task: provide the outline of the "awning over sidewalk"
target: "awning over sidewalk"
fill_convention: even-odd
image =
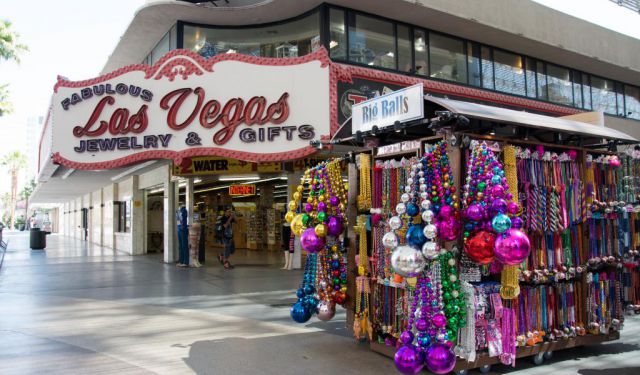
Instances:
[[[577,121],[514,110],[492,106],[462,101],[425,96],[425,101],[434,103],[453,113],[461,114],[467,117],[472,118],[533,128],[555,132],[559,132],[600,138],[604,138],[610,140],[618,140],[633,143],[640,141],[632,136],[617,130]]]

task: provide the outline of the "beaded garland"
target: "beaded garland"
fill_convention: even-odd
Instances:
[[[346,261],[343,247],[339,237],[342,235],[346,221],[344,211],[346,199],[346,186],[343,182],[340,170],[340,159],[336,159],[321,163],[305,172],[288,205],[289,210],[284,218],[291,224],[292,233],[300,237],[301,247],[308,252],[307,264],[312,270],[305,269],[303,284],[297,293],[299,300],[291,309],[291,315],[294,320],[301,323],[308,321],[313,314],[317,312],[319,320],[328,321],[335,315],[335,304],[343,305],[346,300]],[[309,195],[303,207],[304,214],[296,214],[302,200],[305,182],[309,187]],[[310,302],[315,302],[314,307]]]

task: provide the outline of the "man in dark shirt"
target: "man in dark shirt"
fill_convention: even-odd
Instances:
[[[225,269],[229,269],[234,268],[229,261],[229,257],[235,252],[235,246],[233,238],[233,225],[236,221],[235,218],[235,214],[233,211],[233,207],[227,207],[222,222],[223,229],[222,238],[224,246],[224,254],[219,255],[219,260],[223,265]]]

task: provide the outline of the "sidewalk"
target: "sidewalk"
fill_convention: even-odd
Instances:
[[[255,258],[244,260],[239,256],[235,270],[226,271],[211,257],[208,267],[197,269],[180,268],[162,263],[159,255],[132,257],[59,236],[48,236],[47,251],[31,251],[28,247],[28,232],[8,234],[10,244],[0,276],[0,374],[291,374],[396,374],[393,361],[369,351],[367,346],[355,343],[349,330],[344,327],[345,313],[341,312],[328,324],[313,318],[308,324],[302,325],[290,321],[289,310],[302,275],[301,271],[282,271],[277,264],[259,267]],[[494,373],[539,374],[543,371],[558,374],[630,374],[639,372],[630,368],[639,366],[640,317],[628,319],[621,341],[601,346],[557,353],[548,366],[534,367],[523,360],[518,363],[518,371],[497,366]]]

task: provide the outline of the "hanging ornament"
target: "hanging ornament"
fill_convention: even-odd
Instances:
[[[496,237],[493,233],[486,231],[480,231],[473,236],[473,237],[466,241],[465,248],[466,253],[471,260],[480,264],[488,264],[492,262],[494,258],[494,248]]]
[[[425,358],[425,363],[428,370],[436,374],[445,374],[451,372],[455,366],[456,362],[456,356],[452,349],[443,344],[437,343],[431,345],[427,351]]]
[[[398,246],[393,252],[391,256],[391,264],[395,272],[401,276],[406,277],[415,277],[421,274],[427,263],[425,259],[419,251],[411,246],[404,245],[402,246]]]

